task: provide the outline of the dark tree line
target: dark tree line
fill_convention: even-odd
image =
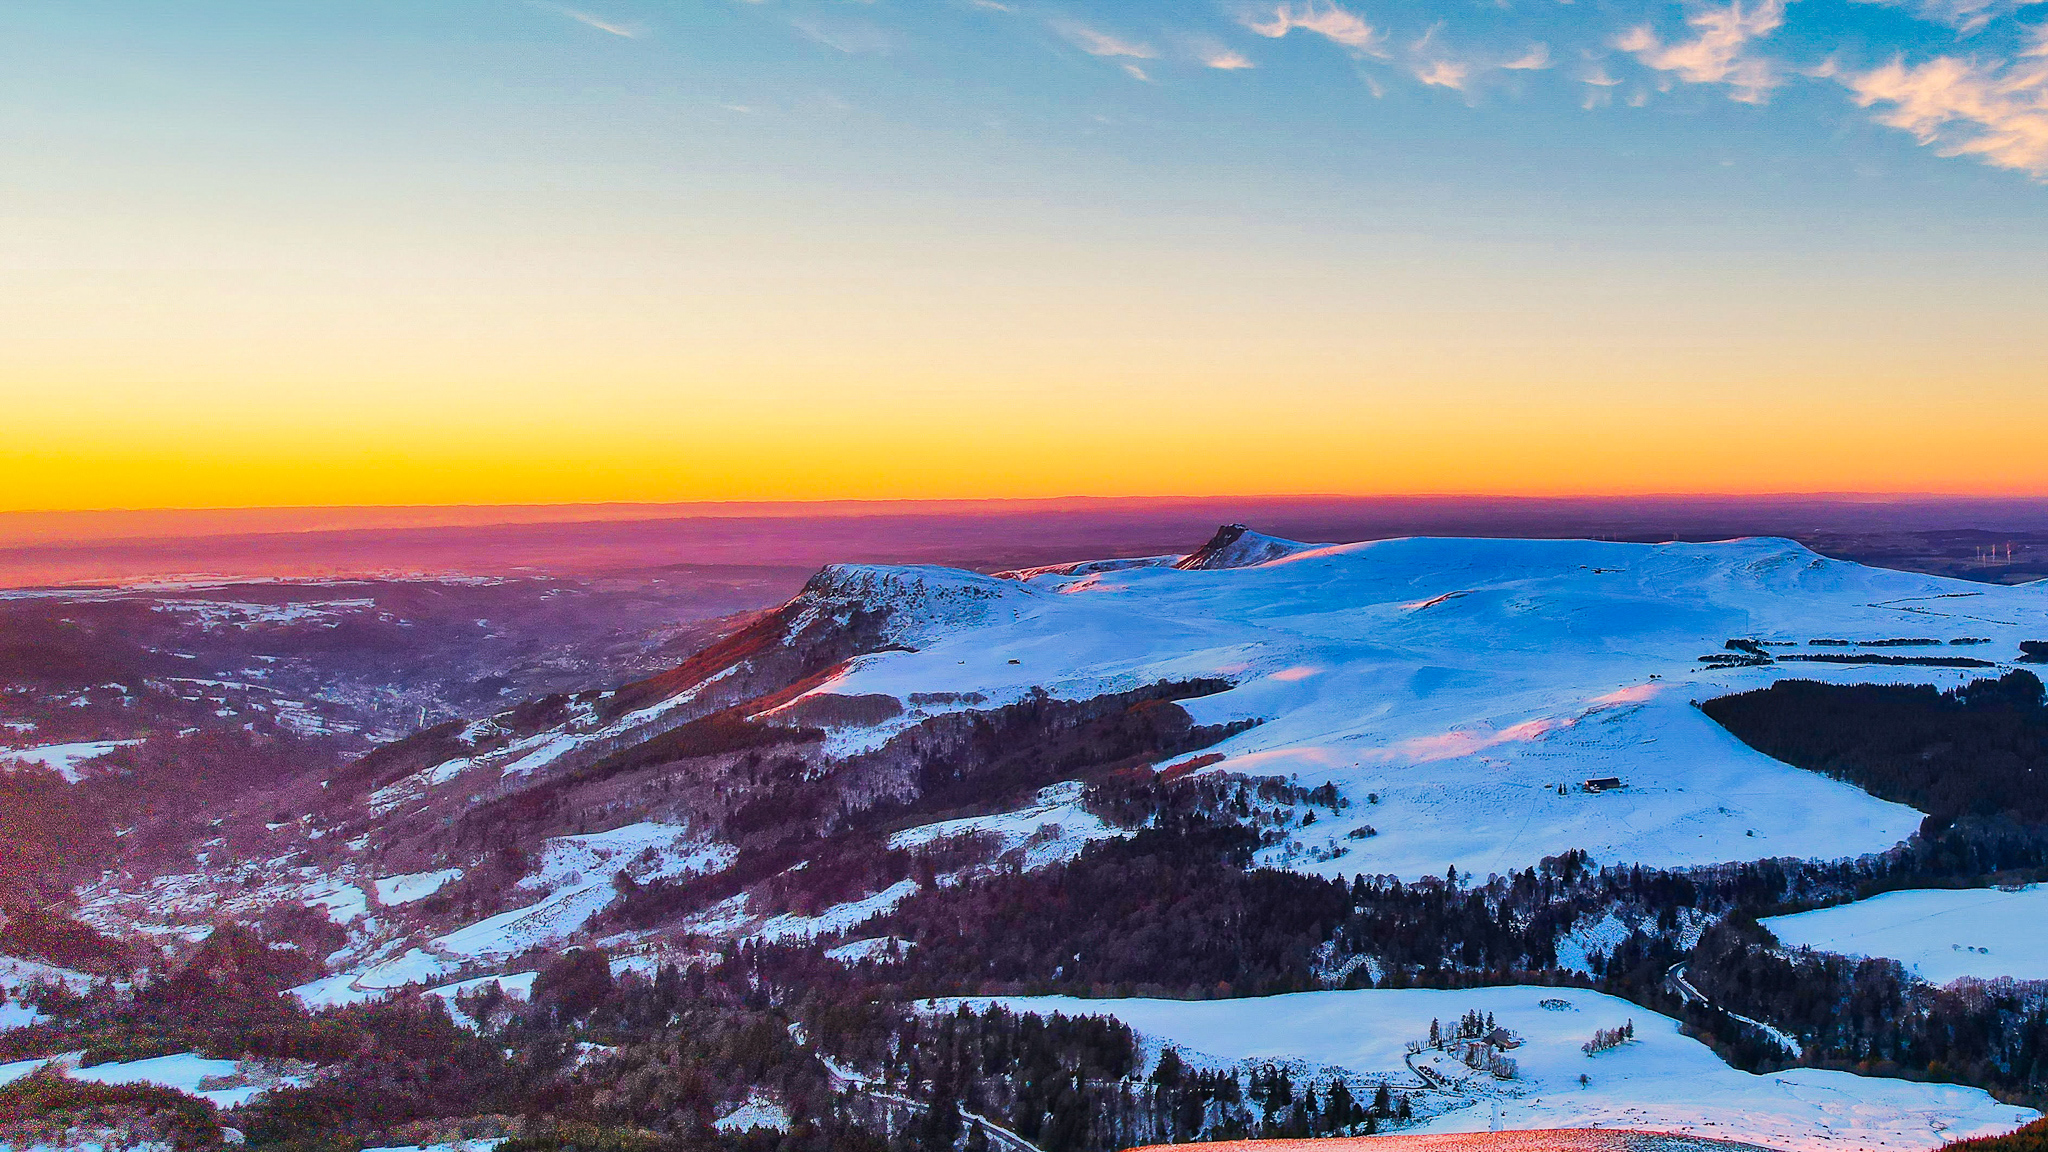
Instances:
[[[1914,806],[1946,822],[1964,815],[2005,816],[2024,822],[2048,821],[2048,713],[2041,681],[2031,672],[2018,669],[1995,680],[1982,678],[1945,692],[1923,685],[1844,685],[1784,679],[1764,689],[1707,701],[1701,710],[1754,748],[1779,760],[1853,783],[1874,795]]]

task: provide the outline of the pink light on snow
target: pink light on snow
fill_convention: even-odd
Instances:
[[[1537,718],[1496,730],[1454,731],[1413,738],[1399,742],[1387,754],[1387,759],[1404,759],[1425,763],[1467,756],[1501,744],[1533,742],[1552,730],[1569,726],[1573,721],[1550,718]]]
[[[1640,702],[1650,700],[1662,691],[1663,685],[1659,683],[1646,683],[1625,687],[1595,698],[1590,702],[1597,705],[1609,705]]]

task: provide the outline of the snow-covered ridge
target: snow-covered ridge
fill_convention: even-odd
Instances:
[[[1083,561],[1079,561],[998,572],[994,574],[997,579],[1028,581],[1044,576],[1081,576],[1120,571],[1134,568],[1171,566],[1185,558],[1177,555]]]
[[[788,627],[794,635],[818,615],[839,614],[855,609],[887,614],[886,635],[889,642],[906,643],[931,630],[972,626],[996,616],[998,604],[1031,596],[1031,590],[1014,581],[968,571],[935,566],[898,566],[859,564],[828,565],[810,579],[794,603],[805,606]]]
[[[1691,702],[1762,686],[1779,677],[1950,684],[1999,669],[1808,663],[1715,667],[1702,660],[1736,639],[1805,648],[1811,639],[1986,638],[1966,654],[1995,661],[2016,658],[2019,640],[2048,638],[2048,589],[1992,586],[1834,561],[1782,538],[1651,545],[1592,541],[1412,538],[1323,547],[1230,532],[1212,554],[1248,567],[1073,566],[1018,582],[925,567],[831,569],[834,590],[915,608],[914,651],[886,650],[860,657],[814,693],[922,702],[923,715],[951,707],[1004,706],[1038,689],[1077,700],[1167,680],[1222,679],[1233,689],[1182,704],[1199,722],[1264,721],[1212,750],[1225,758],[1207,769],[1333,783],[1352,804],[1343,815],[1292,833],[1264,862],[1327,874],[1501,872],[1577,847],[1601,860],[1671,867],[1770,856],[1843,857],[1883,850],[1913,832],[1920,814],[1756,754],[1698,712]],[[836,734],[834,746],[857,751],[916,721],[916,707],[858,738]],[[1617,778],[1623,787],[1591,795],[1584,781]]]
[[[1220,527],[1215,535],[1197,551],[1176,561],[1171,567],[1186,571],[1202,571],[1252,567],[1324,546],[1296,542],[1255,532],[1240,523]]]

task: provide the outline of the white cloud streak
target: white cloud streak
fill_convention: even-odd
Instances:
[[[542,3],[535,6],[554,12],[592,28],[619,37],[631,39],[640,36],[640,30],[632,25],[606,19],[589,12],[553,3]]]
[[[1505,70],[1539,70],[1551,67],[1551,61],[1548,45],[1541,43],[1537,43],[1521,56],[1500,65]]]
[[[1966,34],[1982,29],[1993,20],[2047,0],[1862,0],[1910,9],[1919,18],[1948,26]]]
[[[887,52],[893,45],[892,37],[881,29],[859,24],[829,25],[803,18],[791,21],[792,27],[814,41],[849,55],[876,52]]]
[[[1142,42],[1126,40],[1072,20],[1059,20],[1052,23],[1054,30],[1087,54],[1099,57],[1124,57],[1140,59],[1154,59],[1159,54],[1151,46]]]
[[[1838,75],[1860,107],[1882,107],[1876,118],[1880,123],[1909,132],[1943,156],[1970,156],[1997,167],[2025,172],[2038,181],[2048,181],[2048,58],[2048,30],[2041,31],[2039,42],[2019,60],[1989,64],[1945,55],[1911,67],[1899,59],[1870,71]]]
[[[1690,83],[1725,83],[1733,89],[1732,98],[1745,103],[1762,104],[1781,82],[1769,61],[1745,52],[1750,42],[1773,32],[1783,24],[1784,0],[1759,0],[1747,6],[1740,0],[1732,0],[1727,6],[1696,9],[1686,20],[1697,34],[1691,39],[1664,46],[1647,26],[1635,27],[1616,41],[1616,46],[1635,55],[1644,64],[1659,71],[1673,72]]]
[[[1204,47],[1198,51],[1198,58],[1204,66],[1214,69],[1229,71],[1249,69],[1256,67],[1252,61],[1235,50],[1220,46]]]
[[[1470,66],[1460,62],[1439,59],[1416,66],[1415,78],[1425,85],[1443,87],[1461,91],[1465,88],[1471,72]]]
[[[1303,0],[1299,3],[1285,2],[1245,13],[1240,22],[1254,33],[1271,38],[1280,38],[1297,29],[1314,33],[1358,52],[1380,53],[1380,34],[1362,18],[1338,5],[1332,0]]]

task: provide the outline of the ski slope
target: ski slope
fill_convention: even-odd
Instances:
[[[1728,1067],[1703,1044],[1679,1034],[1678,1022],[1622,1000],[1584,990],[1518,986],[1459,990],[1397,989],[1315,992],[1268,997],[1201,1001],[1027,997],[973,999],[968,1004],[1000,1003],[1015,1011],[1111,1016],[1128,1024],[1153,1049],[1171,1045],[1198,1066],[1232,1068],[1245,1061],[1283,1063],[1314,1079],[1339,1069],[1352,1084],[1417,1085],[1405,1047],[1428,1036],[1432,1019],[1451,1024],[1471,1009],[1490,1014],[1522,1042],[1508,1054],[1520,1065],[1516,1080],[1501,1081],[1480,1073],[1418,1105],[1423,1133],[1594,1127],[1656,1130],[1791,1149],[1926,1150],[1958,1138],[2005,1132],[2040,1117],[2035,1110],[2000,1104],[1982,1090],[1807,1069],[1757,1076]],[[1633,1021],[1635,1040],[1593,1056],[1581,1050],[1596,1028],[1616,1027]]]
[[[949,706],[925,702],[978,692],[991,707],[1021,699],[1035,686],[1073,700],[1174,678],[1224,677],[1235,687],[1183,705],[1204,724],[1254,718],[1263,723],[1209,750],[1227,757],[1205,771],[1295,776],[1305,785],[1334,782],[1352,806],[1266,850],[1262,862],[1324,875],[1507,872],[1575,847],[1602,861],[1669,867],[1776,856],[1840,858],[1885,849],[1916,829],[1919,813],[1757,754],[1708,720],[1692,702],[1793,677],[1950,685],[1998,670],[1803,663],[1710,670],[1699,661],[1736,637],[1808,648],[1809,639],[1986,638],[1985,644],[1883,651],[2011,660],[2021,639],[2048,638],[2048,588],[1990,586],[1828,560],[1786,539],[1655,545],[1550,540],[1406,539],[1299,549],[1249,567],[1191,571],[1156,565],[1006,579],[920,568],[847,581],[883,590],[914,584],[946,587],[949,606],[971,598],[979,610],[918,617],[931,594],[890,602],[903,650],[865,656],[812,694],[885,694],[912,704],[898,720],[837,741],[853,751]],[[1611,775],[1627,786],[1591,796],[1579,784]],[[1370,823],[1380,835],[1356,841],[1345,834]]]
[[[1995,888],[1896,891],[1840,906],[1762,920],[1785,947],[1898,960],[1920,978],[1940,985],[1968,977],[1987,979],[2048,980],[2048,886],[2035,884],[2013,892]]]

